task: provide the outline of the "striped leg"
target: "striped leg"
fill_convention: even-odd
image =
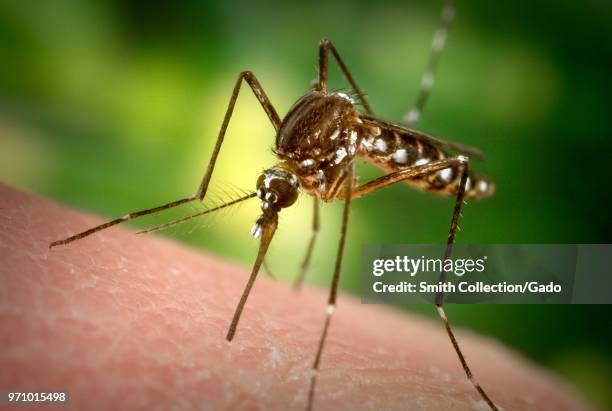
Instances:
[[[318,81],[316,88],[321,91],[326,92],[328,91],[328,55],[330,51],[345,77],[358,97],[363,107],[368,114],[373,114],[371,107],[367,101],[363,92],[359,87],[345,64],[341,58],[334,45],[328,39],[324,39],[320,42],[319,53],[319,74]]]
[[[426,69],[422,77],[420,90],[414,107],[407,113],[402,122],[406,126],[411,127],[417,122],[427,101],[432,89],[441,53],[444,47],[449,29],[455,15],[455,8],[453,0],[449,0],[442,10],[442,16],[440,25],[434,35],[430,54]]]
[[[357,198],[373,192],[390,185],[408,179],[428,175],[449,168],[454,168],[461,171],[459,184],[448,236],[444,259],[445,260],[450,258],[458,226],[458,222],[464,200],[469,172],[469,161],[467,157],[460,156],[435,161],[419,166],[411,166],[375,179],[355,188],[352,193],[352,198]],[[446,331],[468,379],[493,411],[498,411],[497,407],[474,377],[460,348],[443,308],[443,294],[439,293],[436,297],[436,310],[444,325]],[[439,282],[444,282],[446,278],[446,273],[442,271]]]
[[[354,164],[351,164],[349,169],[345,171],[345,178],[344,207],[340,238],[337,253],[331,288],[328,301],[327,312],[323,330],[318,347],[313,367],[310,388],[308,398],[307,410],[311,411],[313,408],[318,372],[323,350],[330,324],[336,305],[338,287],[342,261],[345,246],[351,198],[355,173]]]

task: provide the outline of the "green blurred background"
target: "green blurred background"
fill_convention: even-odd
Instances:
[[[57,0],[45,2],[0,0],[0,179],[74,206],[110,217],[165,202],[194,192],[205,168],[235,80],[240,70],[252,69],[282,116],[316,76],[317,43],[324,37],[332,39],[380,116],[399,121],[414,101],[442,4],[426,1],[248,2],[174,2]],[[499,188],[495,197],[465,207],[459,243],[610,243],[609,188],[610,167],[605,158],[612,148],[609,115],[612,99],[609,77],[612,58],[612,10],[605,1],[495,2],[482,0],[461,4],[443,56],[433,94],[418,129],[485,150],[488,160],[473,167],[491,176]],[[612,331],[609,306],[452,306],[447,308],[452,322],[493,336],[572,382],[584,395],[603,408],[612,408]],[[341,287],[358,294],[360,246],[368,242],[444,242],[453,202],[397,185],[354,203]],[[213,181],[213,192],[223,201],[232,185],[251,190],[260,171],[275,162],[271,150],[275,133],[253,95],[245,91],[239,100]],[[248,232],[259,212],[256,200],[237,209],[168,233],[174,237],[246,265],[252,263],[257,245]],[[276,274],[288,281],[296,272],[310,234],[311,199],[304,197],[291,209],[282,212],[279,230],[268,261]],[[322,232],[308,280],[324,288],[329,282],[338,235],[341,204],[328,204],[322,210]],[[336,68],[332,68],[332,87],[347,88]],[[362,179],[378,173],[367,166],[359,166]],[[433,315],[429,306],[407,308]],[[134,224],[145,227],[167,216]]]

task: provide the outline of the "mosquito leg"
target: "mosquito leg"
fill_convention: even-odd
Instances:
[[[455,11],[454,0],[449,0],[443,8],[440,25],[434,35],[432,42],[431,50],[425,71],[422,77],[420,90],[414,106],[406,115],[403,120],[404,125],[411,127],[417,122],[427,101],[432,89],[441,53],[444,47],[448,31],[455,15]]]
[[[304,279],[305,275],[310,263],[310,261],[319,229],[319,201],[317,197],[313,197],[313,203],[314,207],[313,216],[313,220],[311,236],[306,253],[300,267],[299,271],[294,283],[294,287],[296,290],[300,289]]]
[[[354,199],[361,197],[388,186],[406,180],[429,175],[447,168],[463,169],[469,160],[464,156],[460,155],[458,156],[432,161],[426,164],[417,166],[410,166],[382,176],[361,185],[353,189],[351,196]]]
[[[234,87],[230,101],[210,160],[205,174],[197,192],[194,196],[183,198],[154,208],[133,212],[128,214],[123,217],[113,220],[74,235],[65,239],[52,242],[49,246],[51,248],[59,245],[63,245],[83,238],[110,227],[142,216],[151,214],[177,206],[197,199],[202,200],[206,193],[212,174],[217,159],[240,89],[243,79],[247,82],[267,114],[275,129],[279,129],[281,122],[280,118],[269,100],[262,87],[254,75],[249,71],[245,71],[240,74]]]
[[[474,377],[472,372],[460,348],[457,340],[447,318],[443,305],[443,300],[444,294],[441,292],[436,295],[436,309],[439,316],[443,323],[448,336],[459,359],[467,377],[472,384],[492,410],[498,411],[497,407]],[[458,223],[464,199],[469,171],[469,164],[467,161],[462,168],[462,172],[449,231],[447,239],[447,244],[444,256],[444,261],[450,259],[455,238],[458,227]],[[439,282],[442,283],[446,281],[446,271],[441,271]]]
[[[404,180],[431,174],[447,168],[454,168],[461,171],[453,214],[446,247],[444,259],[450,258],[458,226],[458,222],[466,190],[469,172],[469,160],[463,156],[458,156],[453,158],[448,158],[431,162],[420,166],[412,166],[386,175],[373,180],[355,188],[351,194],[352,198],[357,198],[398,182]],[[472,384],[492,410],[499,411],[496,406],[476,380],[460,348],[443,308],[443,294],[436,294],[436,309],[438,314],[443,322],[447,333],[467,377]],[[439,282],[445,281],[446,273],[442,271]]]
[[[469,380],[479,393],[488,406],[494,411],[499,411],[499,409],[480,385],[474,377],[460,348],[456,338],[444,311],[442,304],[436,304],[436,309],[439,316],[443,322],[447,333],[450,339],[454,349],[457,354],[466,375]]]
[[[349,169],[345,171],[345,183],[344,202],[343,217],[340,237],[331,287],[328,302],[327,313],[322,334],[320,340],[313,366],[310,389],[309,392],[307,410],[312,410],[314,401],[315,391],[319,367],[323,350],[332,316],[336,305],[337,293],[341,268],[342,261],[345,245],[348,223],[352,189],[355,171],[354,164],[351,164]]]
[[[328,53],[330,50],[332,54],[345,77],[358,97],[363,107],[368,114],[374,114],[363,92],[359,87],[345,64],[341,58],[334,45],[328,39],[324,39],[320,42],[319,51],[319,73],[317,89],[324,92],[328,92]]]
[[[198,190],[196,196],[200,201],[204,198],[218,157],[233,110],[241,88],[242,80],[245,80],[266,112],[275,129],[277,132],[281,124],[281,120],[262,87],[251,71],[243,71],[239,76],[235,84],[217,139],[213,152],[209,161],[208,166]]]

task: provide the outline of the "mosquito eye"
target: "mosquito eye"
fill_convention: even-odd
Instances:
[[[272,196],[276,201],[272,202],[283,208],[291,206],[296,200],[298,196],[298,191],[297,187],[292,184],[288,180],[276,179],[271,182],[270,187],[271,193],[274,195]]]
[[[264,202],[261,204],[267,208],[273,205],[279,208],[283,208],[291,206],[297,199],[299,192],[299,187],[297,177],[285,169],[279,168],[273,168],[264,172],[259,178],[257,184],[257,195]]]

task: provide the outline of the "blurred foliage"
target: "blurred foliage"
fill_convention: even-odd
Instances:
[[[316,74],[317,43],[323,36],[333,40],[378,113],[390,119],[400,119],[414,101],[442,4],[424,1],[248,2],[173,2],[56,0],[52,2],[0,1],[0,178],[71,205],[111,217],[191,194],[200,182],[235,80],[241,69],[254,71],[281,115],[305,90]],[[612,58],[612,10],[604,1],[494,2],[479,0],[459,5],[458,16],[443,54],[434,92],[418,128],[436,135],[482,148],[488,161],[474,165],[498,182],[496,197],[466,206],[458,241],[468,243],[610,243],[609,163],[603,158],[612,148],[609,112],[612,102],[609,77]],[[612,409],[612,331],[609,306],[455,306],[447,308],[453,322],[495,337],[570,380],[592,401]],[[360,245],[378,242],[441,242],[445,240],[453,202],[397,185],[355,202],[341,287],[356,294],[359,290]],[[275,162],[271,149],[275,132],[249,90],[239,99],[212,185],[223,200],[229,183],[251,190],[260,171]],[[258,246],[247,234],[259,211],[256,200],[216,218],[218,223],[192,227],[180,239],[249,265]],[[311,201],[302,197],[297,206],[282,213],[281,224],[268,261],[276,273],[288,280],[295,274],[309,235]],[[329,282],[338,235],[341,204],[328,204],[322,212],[323,228],[309,280],[324,288]],[[348,87],[334,67],[331,84],[339,89]],[[370,167],[359,168],[362,179],[377,174]],[[431,315],[432,308],[408,307]]]

